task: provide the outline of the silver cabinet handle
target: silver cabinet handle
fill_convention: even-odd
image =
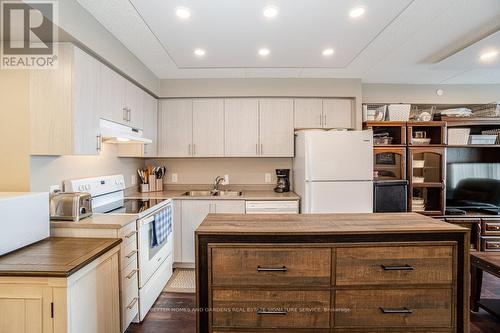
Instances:
[[[258,143],[255,144],[256,153],[257,157],[259,154],[259,147]]]
[[[128,110],[128,121],[131,122],[131,111],[132,111],[130,107]]]
[[[327,116],[325,113],[324,118],[324,127],[327,127]]]
[[[131,251],[127,256],[126,254],[126,258],[130,259],[132,257],[137,253],[137,250],[135,250]]]
[[[127,118],[128,111],[126,107],[125,108],[124,106],[123,111],[122,117],[124,121],[125,121],[129,120]]]
[[[403,270],[405,271],[414,270],[414,267],[411,266],[406,264],[406,265],[395,266],[391,266],[381,265],[382,269],[386,271],[399,271]]]
[[[137,298],[134,298],[131,303],[127,306],[127,309],[132,309],[134,307],[138,300]]]
[[[193,144],[193,156],[197,155],[196,154],[196,144]]]
[[[97,151],[101,151],[102,147],[101,144],[102,146],[102,140],[101,142],[102,137],[101,134],[97,134],[96,139],[97,140],[96,147]]]
[[[405,307],[401,308],[388,308],[380,307],[380,310],[385,314],[411,314],[412,312],[412,310]]]
[[[131,271],[126,277],[126,278],[130,280],[138,271],[139,270],[135,269]]]
[[[264,267],[258,266],[257,269],[258,272],[287,272],[288,270],[286,266],[278,267]]]
[[[191,144],[189,144],[188,147],[188,155],[191,156],[192,156],[192,151]]]
[[[128,239],[135,235],[136,233],[137,235],[137,231],[133,231],[123,237],[126,237],[124,238]]]
[[[260,147],[260,155],[263,155],[263,145],[261,142]]]

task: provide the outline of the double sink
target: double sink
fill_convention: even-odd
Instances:
[[[197,197],[238,197],[242,196],[243,192],[239,191],[221,190],[221,191],[199,190],[194,190],[183,193],[182,196]]]

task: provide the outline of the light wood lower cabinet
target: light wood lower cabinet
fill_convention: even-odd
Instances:
[[[73,274],[66,278],[60,277],[0,277],[0,332],[45,333],[120,333],[119,302],[119,281],[118,270],[119,262],[118,247],[116,247]]]
[[[124,332],[133,321],[138,321],[138,299],[139,295],[138,274],[138,254],[137,231],[137,226],[135,221],[134,221],[118,229],[88,228],[79,228],[73,227],[67,228],[51,226],[51,235],[55,237],[79,237],[102,238],[121,238],[120,251],[117,256],[118,260],[119,276],[120,285],[119,292],[119,307],[121,332]]]
[[[453,241],[391,242],[360,242],[351,244],[289,243],[283,244],[268,242],[253,244],[242,239],[241,243],[225,242],[223,237],[212,236],[207,246],[207,256],[201,255],[198,267],[199,276],[204,275],[202,266],[206,257],[209,275],[207,289],[201,290],[199,296],[202,301],[207,293],[208,307],[214,309],[207,317],[210,332],[257,332],[263,329],[267,332],[305,332],[312,329],[316,332],[425,332],[458,332],[457,317],[457,269],[458,243]],[[198,332],[207,331],[200,328]]]

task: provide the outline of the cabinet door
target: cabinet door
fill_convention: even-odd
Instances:
[[[269,157],[294,157],[294,136],[293,113],[293,99],[274,99],[263,99],[259,101],[260,117],[260,156]]]
[[[0,332],[46,333],[53,332],[53,320],[51,316],[52,288],[17,284],[1,284],[0,289]]]
[[[233,99],[225,99],[225,156],[230,157],[253,157],[258,156],[259,140],[259,107],[257,99],[242,99],[237,98]]]
[[[179,99],[177,100],[165,100],[160,102],[160,108],[158,116],[158,155],[165,157],[188,157],[192,155],[192,100],[188,99]]]
[[[197,99],[193,101],[193,156],[200,157],[219,157],[224,156],[224,103],[223,99]]]
[[[143,97],[143,113],[144,117],[143,136],[154,141],[150,144],[145,144],[143,157],[153,157],[157,156],[157,147],[158,109],[157,99],[150,95],[144,92]]]
[[[127,80],[126,87],[126,92],[125,101],[126,106],[129,110],[128,121],[128,125],[135,128],[143,129],[143,118],[142,99],[145,92],[134,84]]]
[[[183,200],[182,203],[181,213],[182,227],[182,262],[187,263],[195,263],[195,243],[194,232],[197,227],[201,224],[203,220],[209,213],[214,211],[213,206],[213,201],[209,200]]]
[[[99,126],[100,110],[100,75],[101,67],[98,61],[80,49],[75,47],[74,49],[73,70],[73,147],[73,154],[80,155],[95,155],[99,153],[100,147],[100,130]]]
[[[215,209],[214,213],[223,213],[244,214],[245,212],[245,201],[243,200],[214,200],[214,203]]]
[[[314,98],[304,98],[300,99],[294,99],[294,128],[320,128],[323,126],[322,115],[322,100]]]
[[[353,106],[352,108],[353,101],[349,99],[323,99],[323,114],[324,126],[322,127],[329,128],[354,128],[353,115]]]
[[[101,84],[99,85],[100,89],[101,111],[101,118],[123,124],[127,124],[127,118],[125,108],[125,92],[126,80],[113,70],[101,63]]]

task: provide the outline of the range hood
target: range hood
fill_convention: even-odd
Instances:
[[[121,144],[132,143],[138,143],[145,144],[152,143],[152,140],[143,137],[143,130],[127,126],[103,119],[100,119],[100,128],[102,140],[107,143],[117,143]]]

